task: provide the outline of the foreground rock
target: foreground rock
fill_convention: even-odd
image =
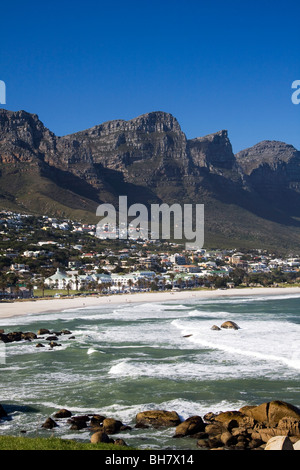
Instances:
[[[214,448],[247,449],[264,449],[270,441],[278,443],[281,439],[285,442],[284,447],[291,446],[284,438],[288,437],[292,446],[300,440],[300,410],[294,406],[285,402],[279,401],[273,401],[257,406],[247,406],[242,408],[238,411],[229,411],[216,414],[210,413],[204,416],[204,420],[209,421],[205,426],[204,432],[197,444],[198,447]]]
[[[181,423],[176,427],[176,429],[174,437],[182,437],[197,434],[195,433],[203,432],[205,429],[205,425],[201,417],[199,416],[192,416],[194,417],[190,417]]]
[[[285,436],[278,436],[270,439],[267,443],[265,449],[266,450],[272,451],[277,450],[294,450],[293,444],[289,438]]]
[[[298,440],[293,446],[294,450],[300,450],[300,440]]]
[[[141,412],[136,415],[136,427],[152,426],[155,427],[174,427],[179,425],[181,421],[178,414],[174,411],[156,410],[147,411]]]
[[[300,409],[292,405],[282,401],[274,401],[272,402],[266,403],[256,406],[251,407],[249,406],[241,408],[239,411],[259,422],[265,425],[271,426],[276,426],[282,418],[289,417],[300,421]]]
[[[104,431],[105,430],[100,430],[102,431],[98,431],[92,435],[90,440],[92,444],[103,443],[111,443],[111,439],[109,437]]]

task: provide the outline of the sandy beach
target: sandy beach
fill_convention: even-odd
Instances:
[[[251,288],[239,289],[217,290],[185,291],[174,292],[142,293],[113,295],[107,296],[98,296],[67,298],[40,299],[24,301],[4,302],[0,304],[0,319],[10,318],[10,317],[58,311],[69,309],[90,307],[110,304],[155,302],[180,301],[195,299],[215,298],[219,297],[276,295],[300,295],[300,287],[289,287],[285,288]]]

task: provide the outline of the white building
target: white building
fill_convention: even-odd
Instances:
[[[58,268],[57,269],[56,273],[48,278],[45,279],[45,284],[52,288],[54,287],[58,289],[65,289],[71,278],[67,274],[63,272]]]

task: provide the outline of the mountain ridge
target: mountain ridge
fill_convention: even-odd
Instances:
[[[146,113],[127,121],[119,120],[108,121],[79,132],[58,137],[40,121],[37,114],[0,109],[0,207],[85,220],[95,220],[96,206],[103,202],[118,203],[118,195],[128,195],[129,203],[139,202],[148,205],[152,203],[200,203],[205,205],[206,243],[213,244],[261,247],[282,245],[282,240],[287,246],[300,247],[300,152],[291,145],[275,141],[263,141],[234,155],[227,130],[221,130],[205,136],[187,139],[177,120],[172,114],[161,111]]]

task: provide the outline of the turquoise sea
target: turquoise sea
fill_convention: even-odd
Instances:
[[[41,429],[42,423],[58,409],[66,408],[77,414],[97,413],[118,419],[133,428],[119,434],[127,443],[141,448],[170,449],[196,449],[196,441],[190,438],[173,439],[174,429],[135,429],[135,416],[140,411],[151,409],[175,410],[184,419],[193,415],[203,415],[208,412],[236,410],[245,405],[256,405],[273,400],[283,400],[300,407],[300,297],[291,295],[225,298],[159,303],[124,304],[87,308],[4,319],[0,325],[6,331],[37,331],[43,327],[55,332],[67,328],[73,335],[59,336],[58,343],[62,345],[57,348],[35,348],[37,341],[47,345],[46,339],[5,344],[5,363],[0,365],[0,401],[9,413],[10,419],[0,421],[0,434],[20,435],[25,430],[27,436],[46,436],[53,435],[89,442],[90,434],[89,430],[71,431],[65,419],[59,422],[60,426],[53,431]],[[219,326],[228,319],[240,325],[240,330],[210,330],[213,325]]]

